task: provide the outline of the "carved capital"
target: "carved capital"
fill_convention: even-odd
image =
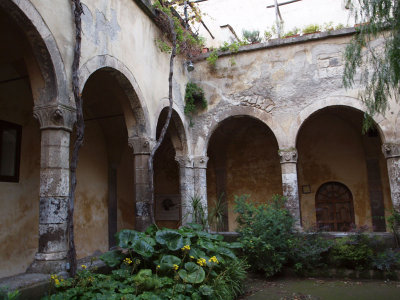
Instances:
[[[182,168],[193,168],[193,161],[192,157],[188,156],[176,156],[175,159],[178,163],[181,169]]]
[[[149,138],[147,137],[131,137],[129,138],[128,139],[128,143],[131,148],[132,148],[135,155],[144,154],[150,154],[151,151],[155,144],[156,143]]]
[[[207,163],[209,159],[207,156],[195,156],[197,157],[193,157],[193,166],[194,168],[205,169],[207,168]]]
[[[384,155],[387,159],[390,158],[400,157],[400,144],[390,143],[386,143],[382,145],[382,150]]]
[[[35,107],[33,111],[33,115],[39,121],[41,129],[62,129],[67,131],[72,132],[73,126],[76,121],[76,109],[62,105],[56,105],[54,106],[45,106]]]
[[[288,148],[290,149],[280,149],[278,152],[280,159],[281,164],[288,163],[297,163],[298,156],[297,151],[297,150],[293,148]]]

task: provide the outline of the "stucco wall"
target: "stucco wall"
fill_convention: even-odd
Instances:
[[[19,182],[15,183],[11,182],[0,182],[0,277],[13,275],[20,272],[24,272],[32,261],[37,250],[38,244],[39,198],[40,141],[40,134],[39,125],[32,115],[32,96],[28,86],[25,80],[0,85],[0,120],[4,120],[10,122],[22,125],[21,150],[20,171]]]

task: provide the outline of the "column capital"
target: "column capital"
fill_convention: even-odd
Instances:
[[[177,155],[176,154],[175,159],[178,163],[181,169],[182,168],[193,168],[193,166],[194,162],[192,157],[188,155]]]
[[[400,144],[392,143],[384,143],[382,146],[382,150],[385,157],[386,159],[391,158],[400,157]]]
[[[153,148],[155,144],[155,142],[149,138],[147,137],[141,137],[138,136],[134,137],[130,137],[128,138],[128,142],[129,146],[133,149],[134,155],[146,154],[150,154],[150,153]]]
[[[207,163],[209,159],[209,157],[205,156],[197,156],[193,157],[193,166],[194,168],[205,169],[207,168]]]
[[[280,162],[281,164],[288,163],[297,163],[298,155],[297,150],[294,148],[289,148],[287,149],[280,149],[278,152],[280,158]]]
[[[61,129],[67,131],[72,132],[74,123],[76,122],[76,109],[74,108],[58,104],[60,105],[42,106],[38,106],[34,107],[33,112],[34,117],[39,121],[41,129]]]

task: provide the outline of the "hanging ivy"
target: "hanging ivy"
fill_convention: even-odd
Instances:
[[[204,93],[203,89],[196,84],[192,82],[190,82],[186,85],[185,98],[185,104],[184,113],[189,116],[192,117],[193,114],[199,109],[203,109],[207,108],[208,103],[207,102]]]

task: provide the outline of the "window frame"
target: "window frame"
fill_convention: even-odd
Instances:
[[[0,120],[0,157],[1,159],[2,151],[2,139],[3,131],[6,129],[11,129],[16,130],[16,146],[15,157],[14,175],[13,176],[3,175],[0,173],[0,182],[14,182],[18,183],[19,181],[20,169],[21,147],[22,130],[22,126],[14,123],[9,122],[2,120]],[[1,165],[1,161],[0,159],[0,163]]]

